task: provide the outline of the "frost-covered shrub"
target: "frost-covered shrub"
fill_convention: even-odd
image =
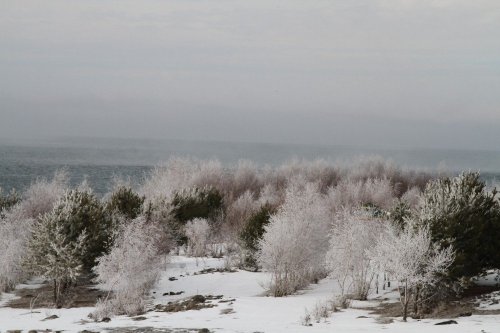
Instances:
[[[395,205],[392,210],[388,214],[391,221],[392,222],[397,226],[402,229],[404,228],[407,221],[411,218],[413,213],[411,209],[409,204],[405,201],[403,200],[399,200]]]
[[[218,160],[201,160],[189,158],[174,157],[169,159],[166,164],[156,167],[151,173],[138,193],[145,196],[147,200],[163,200],[168,202],[172,200],[175,194],[183,189],[212,187],[220,190],[224,187],[225,175],[222,165]]]
[[[479,173],[469,172],[456,177],[436,180],[428,184],[422,196],[422,200],[419,209],[419,219],[422,224],[429,225],[433,240],[444,247],[451,245],[456,249],[456,255],[455,260],[449,271],[450,277],[457,280],[463,277],[468,278],[482,273],[488,269],[500,267],[500,237],[500,202],[495,188],[490,192],[486,190],[486,185],[480,178]]]
[[[234,175],[232,181],[231,191],[233,196],[239,196],[245,193],[245,192],[256,193],[259,191],[262,186],[262,180],[259,176],[258,167],[252,161],[246,160],[240,160],[237,166],[234,171]]]
[[[99,312],[109,313],[111,309],[114,314],[136,315],[145,311],[145,304],[144,297],[156,282],[164,265],[166,257],[160,254],[158,246],[162,231],[160,227],[153,223],[148,223],[144,218],[140,217],[123,226],[109,253],[99,258],[94,270],[97,276],[95,280],[112,293],[111,298],[100,304],[99,311],[94,314],[94,319],[99,319]]]
[[[328,244],[329,215],[325,205],[316,185],[310,183],[302,184],[295,182],[287,189],[285,201],[278,211],[270,217],[270,222],[265,228],[264,236],[260,242],[259,264],[265,269],[271,272],[270,292],[275,296],[284,296],[290,294],[323,276],[324,272],[323,263]]]
[[[301,178],[308,182],[317,183],[319,191],[323,193],[330,187],[335,185],[339,179],[339,172],[340,172],[336,166],[323,159],[317,159],[312,161],[293,159],[292,160],[280,166],[276,171],[276,181],[284,185],[285,187],[288,186],[290,180]]]
[[[65,193],[68,189],[68,183],[69,181],[67,172],[63,170],[64,171],[57,171],[51,181],[47,181],[46,179],[39,179],[28,188],[24,194],[24,198],[21,204],[23,210],[26,217],[37,218],[42,215],[51,211],[56,203]]]
[[[411,209],[416,209],[419,204],[421,199],[422,191],[417,187],[413,187],[407,191],[402,195],[401,200],[407,203]]]
[[[401,299],[403,320],[406,321],[409,303],[412,297],[418,312],[418,305],[420,293],[425,287],[436,285],[446,274],[448,269],[454,260],[455,254],[451,246],[442,248],[432,242],[431,233],[428,226],[415,224],[413,221],[408,221],[405,228],[402,230],[398,227],[390,224],[386,225],[386,229],[380,235],[376,246],[371,252],[371,256],[374,261],[394,279],[399,282],[400,300]]]
[[[66,236],[71,241],[76,241],[84,231],[87,233],[83,250],[80,254],[81,261],[85,270],[89,270],[94,266],[96,258],[105,253],[109,246],[109,243],[112,232],[111,221],[103,206],[99,200],[90,192],[75,190],[71,190],[66,193],[56,204],[52,212],[50,213],[51,219],[56,219]]]
[[[272,207],[276,207],[283,203],[284,198],[284,194],[279,191],[278,190],[274,185],[270,184],[266,184],[261,190],[259,195],[258,200],[260,206],[268,205]]]
[[[9,193],[5,195],[2,193],[2,189],[0,186],[0,217],[2,216],[4,211],[6,211],[17,204],[21,199],[21,198],[17,192],[13,190]]]
[[[345,211],[336,216],[330,239],[330,243],[329,250],[326,257],[326,265],[330,272],[331,276],[336,279],[340,287],[342,297],[347,292],[352,293],[353,298],[362,300],[366,299],[377,272],[376,268],[373,264],[372,259],[369,255],[369,251],[375,247],[380,233],[383,228],[383,222],[375,218],[369,213],[362,211],[349,212]]]
[[[82,232],[73,240],[65,230],[66,226],[55,210],[46,214],[34,225],[24,265],[32,274],[44,277],[53,281],[54,289],[54,303],[58,306],[62,306],[62,295],[71,285],[82,272],[82,255],[86,242],[86,233]]]
[[[237,239],[238,235],[240,234],[248,220],[259,208],[258,201],[255,200],[253,195],[250,191],[246,191],[227,207],[225,216],[224,217],[224,227],[222,231],[225,234],[225,238],[229,238],[233,240],[233,241]]]
[[[333,212],[340,211],[344,209],[354,209],[363,206],[371,206],[380,208],[386,210],[390,209],[394,205],[395,199],[392,186],[389,180],[385,179],[369,179],[365,181],[361,180],[355,180],[345,179],[340,181],[336,187],[329,188],[328,193],[328,202]]]
[[[206,255],[207,248],[207,244],[209,239],[210,233],[210,226],[207,220],[202,218],[196,218],[187,222],[185,228],[185,233],[188,240],[187,244],[188,246],[188,253],[192,256],[197,257],[201,257]]]
[[[21,281],[25,274],[22,264],[22,260],[26,253],[26,248],[31,234],[31,230],[34,220],[29,218],[25,218],[23,213],[19,205],[12,207],[9,211],[4,211],[4,215],[0,220],[0,293],[12,289],[15,285]]]

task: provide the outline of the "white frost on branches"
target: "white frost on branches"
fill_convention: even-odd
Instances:
[[[29,245],[25,264],[33,274],[52,280],[54,283],[54,301],[56,305],[60,305],[61,297],[64,288],[77,279],[81,272],[82,264],[80,258],[85,245],[86,233],[84,232],[74,241],[69,240],[64,230],[64,225],[60,223],[54,209],[52,212],[44,215],[34,226],[31,239]]]
[[[344,211],[336,215],[336,216],[330,239],[330,245],[326,260],[326,266],[330,272],[330,274],[338,283],[341,290],[341,297],[347,292],[353,293],[354,298],[363,300],[366,299],[371,287],[373,280],[378,272],[368,252],[375,247],[380,233],[383,228],[383,221],[372,217],[369,212],[359,211]]]
[[[207,220],[203,218],[196,218],[187,222],[185,228],[185,233],[188,239],[188,253],[192,256],[196,257],[200,257],[205,256],[207,249],[207,245],[209,237],[210,231],[210,226]]]
[[[290,294],[321,277],[324,272],[324,260],[328,245],[329,215],[323,199],[319,193],[316,185],[311,183],[299,184],[295,182],[290,185],[286,191],[285,201],[277,213],[270,217],[270,223],[266,226],[264,236],[260,243],[259,261],[263,268],[272,273],[270,288],[271,293],[275,296],[282,296]]]
[[[124,314],[133,315],[145,312],[144,297],[159,277],[165,263],[165,256],[159,254],[158,244],[162,235],[161,229],[153,223],[148,223],[144,218],[139,217],[123,227],[116,239],[114,245],[109,253],[98,259],[98,263],[94,270],[97,275],[96,280],[106,289],[113,293],[112,299],[99,303],[101,307],[107,307],[113,313],[106,313],[105,317],[114,314]]]
[[[414,292],[415,288],[435,285],[447,271],[454,259],[454,252],[451,247],[445,248],[440,248],[431,241],[431,234],[428,227],[424,225],[418,225],[411,221],[409,221],[405,229],[401,231],[395,226],[389,225],[385,231],[378,240],[378,244],[372,253],[373,259],[393,278],[399,281],[401,301],[403,308],[403,319],[406,320],[408,303],[410,299],[410,294]]]
[[[25,274],[22,265],[22,260],[26,252],[26,248],[30,235],[31,227],[35,221],[29,218],[25,218],[19,204],[10,210],[6,212],[4,217],[0,221],[0,293],[12,289],[15,285],[21,281]]]

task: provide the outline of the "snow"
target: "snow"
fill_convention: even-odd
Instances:
[[[356,301],[352,303],[353,308],[334,313],[326,320],[309,327],[302,326],[300,320],[306,309],[311,310],[318,301],[326,301],[332,298],[336,285],[332,279],[325,279],[294,296],[278,298],[264,296],[262,285],[269,276],[265,273],[256,273],[244,271],[230,272],[217,272],[197,275],[193,273],[209,268],[219,268],[224,266],[224,260],[211,258],[199,259],[177,256],[172,258],[165,272],[153,291],[153,304],[163,303],[199,294],[223,295],[225,300],[235,298],[235,302],[223,303],[212,302],[219,305],[211,308],[172,313],[156,312],[149,312],[144,315],[146,319],[142,321],[135,321],[125,316],[113,317],[110,323],[96,323],[88,320],[87,316],[94,308],[54,309],[37,309],[35,313],[25,309],[14,309],[0,306],[0,332],[17,329],[27,331],[33,329],[42,330],[49,329],[70,332],[79,332],[85,329],[95,332],[105,332],[111,328],[125,327],[191,328],[195,329],[206,328],[213,332],[271,332],[323,333],[330,332],[360,333],[365,332],[400,332],[415,333],[424,331],[428,333],[464,332],[497,332],[500,325],[500,315],[477,315],[455,319],[459,325],[434,326],[439,320],[411,320],[406,323],[401,322],[401,318],[395,318],[394,323],[388,324],[378,324],[375,316],[365,309],[378,305],[378,300],[388,298],[392,303],[399,296],[392,289],[371,297],[367,302]],[[175,292],[184,291],[183,295],[161,296],[171,291]],[[58,319],[41,321],[51,315],[58,315]],[[232,313],[222,315],[221,310],[232,308]],[[4,294],[2,300],[13,296]],[[363,315],[369,318],[356,318]],[[177,280],[169,281],[174,276]]]

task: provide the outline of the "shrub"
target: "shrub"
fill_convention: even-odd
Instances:
[[[375,247],[378,236],[383,227],[383,223],[380,219],[374,218],[370,212],[362,211],[346,211],[337,214],[330,239],[330,245],[326,260],[326,266],[330,270],[331,274],[337,281],[341,290],[341,296],[344,296],[347,291],[352,292],[355,299],[366,300],[373,281],[376,275],[377,271],[373,264],[371,257],[368,255],[369,251]]]
[[[26,217],[33,218],[37,218],[46,213],[50,212],[59,199],[67,192],[69,179],[66,171],[62,170],[56,172],[52,180],[48,181],[45,179],[39,179],[28,188],[24,195],[24,199],[21,203],[22,208]]]
[[[15,205],[20,202],[21,198],[17,193],[17,192],[13,190],[9,193],[7,195],[3,195],[2,193],[2,189],[0,187],[0,217],[2,216],[3,212],[8,210]]]
[[[388,274],[399,282],[400,297],[402,308],[403,320],[406,322],[409,302],[413,295],[416,308],[418,304],[420,292],[424,287],[435,285],[446,273],[454,259],[454,253],[451,246],[446,248],[442,248],[432,242],[430,230],[428,226],[416,225],[413,221],[409,221],[406,226],[402,231],[397,227],[392,225],[388,225],[386,231],[382,233],[372,254],[373,260],[379,264]]]
[[[232,241],[237,241],[238,236],[242,231],[249,219],[259,208],[258,203],[254,198],[252,193],[250,191],[246,191],[227,207],[225,216],[224,217],[224,226],[222,232],[224,233],[225,239],[229,239]]]
[[[164,265],[166,256],[160,254],[158,244],[162,236],[162,229],[154,223],[148,223],[144,218],[140,217],[123,226],[109,253],[99,258],[98,263],[93,269],[97,276],[95,281],[102,283],[103,287],[113,293],[111,298],[100,302],[98,310],[93,316],[97,321],[99,316],[110,313],[119,314],[135,315],[145,312],[144,296],[156,282]]]
[[[316,185],[309,183],[301,184],[295,181],[287,189],[285,203],[278,209],[277,213],[272,215],[269,223],[265,228],[265,233],[259,244],[260,250],[258,263],[265,269],[271,272],[270,292],[275,296],[283,296],[288,295],[324,276],[324,260],[328,245],[329,214]]]
[[[187,222],[185,227],[185,231],[188,241],[188,253],[192,256],[196,257],[200,257],[205,256],[207,249],[207,245],[209,237],[210,231],[210,227],[206,219],[196,218]]]
[[[25,218],[21,209],[19,206],[13,206],[9,211],[4,211],[4,215],[0,220],[0,292],[7,291],[15,287],[16,284],[20,282],[25,275],[25,272],[22,266],[22,260],[26,252],[27,244],[31,234],[31,228],[34,222],[33,219]]]

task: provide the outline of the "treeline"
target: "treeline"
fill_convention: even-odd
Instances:
[[[7,290],[31,276],[43,276],[54,284],[54,301],[57,306],[64,305],[64,297],[80,275],[87,273],[113,293],[99,302],[93,315],[96,320],[116,314],[137,314],[146,310],[145,297],[160,275],[169,254],[182,253],[193,256],[224,256],[227,268],[270,271],[269,292],[275,296],[286,296],[329,275],[337,280],[341,289],[340,302],[348,298],[364,299],[372,289],[390,279],[400,282],[405,316],[411,302],[415,312],[422,313],[467,285],[471,278],[491,268],[500,267],[498,232],[500,228],[500,208],[496,192],[487,190],[477,173],[467,173],[457,177],[401,168],[378,157],[363,159],[348,165],[335,165],[322,160],[314,161],[295,160],[275,168],[260,168],[248,161],[243,161],[233,168],[225,168],[219,161],[174,158],[153,170],[138,188],[119,180],[109,194],[100,200],[86,182],[70,189],[67,174],[58,172],[52,180],[38,180],[22,195],[12,194],[0,195],[0,290]]]

